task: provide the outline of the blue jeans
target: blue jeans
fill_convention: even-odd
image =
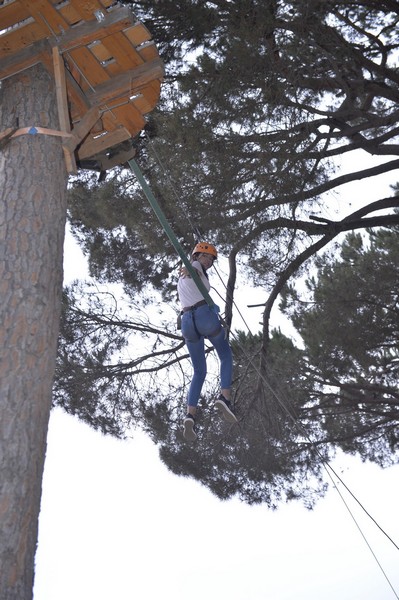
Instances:
[[[188,394],[187,403],[189,406],[196,407],[198,403],[201,391],[207,372],[204,338],[208,338],[216,350],[220,361],[220,381],[222,389],[231,388],[233,364],[232,352],[224,330],[216,313],[211,310],[208,305],[203,305],[193,310],[183,313],[182,317],[181,330],[185,340],[191,359],[194,371]]]

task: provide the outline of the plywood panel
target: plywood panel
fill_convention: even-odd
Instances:
[[[88,46],[90,50],[96,58],[100,63],[105,62],[111,59],[112,59],[112,55],[105,45],[101,42],[100,41],[96,41]]]
[[[111,101],[116,98],[125,96],[126,94],[130,95],[145,86],[154,79],[162,78],[163,74],[163,66],[162,61],[158,59],[149,63],[145,63],[132,70],[115,77],[111,80],[99,85],[94,91],[88,91],[87,94],[90,102],[97,105]]]
[[[24,5],[35,19],[40,24],[47,30],[47,35],[51,35],[63,32],[69,27],[67,21],[63,18],[62,14],[57,11],[48,0],[24,0]]]
[[[149,102],[145,96],[141,95],[140,95],[136,97],[131,101],[137,110],[138,110],[143,114],[148,114],[146,113],[150,112],[153,107]]]
[[[146,100],[150,106],[152,110],[156,105],[159,99],[160,94],[160,90],[161,84],[159,80],[156,80],[151,82],[143,88],[141,90],[142,95],[146,98]]]
[[[137,23],[124,31],[124,33],[129,40],[134,46],[138,46],[143,43],[150,40],[151,36],[147,28],[141,23]]]
[[[105,5],[97,0],[69,0],[82,19],[86,20],[90,20],[95,19],[95,12],[98,11],[105,13],[104,7]]]
[[[116,62],[120,67],[120,72],[130,69],[144,62],[140,55],[137,53],[123,32],[118,32],[113,35],[106,37],[102,40],[103,45],[108,49],[111,55],[115,58]]]
[[[48,31],[41,25],[39,25],[35,20],[22,27],[10,30],[0,36],[0,59],[25,48],[38,41],[47,37],[48,37]]]
[[[63,18],[71,25],[75,24],[83,20],[82,13],[74,5],[78,6],[84,3],[80,2],[73,3],[69,2],[56,7],[58,11],[62,14]],[[114,4],[114,0],[101,0],[100,4],[105,9],[113,4]],[[56,5],[59,3],[59,0],[52,0],[52,3]],[[93,19],[93,15],[90,13],[90,20]],[[104,14],[107,10],[103,10]]]
[[[109,7],[115,4],[115,0],[100,0],[102,5],[105,7]]]
[[[1,7],[1,29],[6,29],[28,18],[30,14],[26,8],[22,4],[19,0],[16,1]]]
[[[141,90],[139,95],[131,100],[131,101],[135,106],[141,113],[145,114],[153,110],[159,100],[160,92],[160,81],[154,81]]]
[[[68,54],[81,74],[89,85],[90,87],[94,87],[109,80],[109,77],[107,73],[87,47],[71,50]]]
[[[81,17],[80,15],[73,5],[68,2],[67,4],[61,5],[58,9],[61,14],[66,21],[67,21],[69,25],[74,25],[80,21],[81,21]]]
[[[111,108],[108,107],[102,115],[102,122],[103,126],[106,131],[112,131],[116,130],[119,126],[119,124],[116,118],[116,116],[113,112]]]
[[[131,133],[122,127],[120,127],[114,131],[98,137],[89,137],[80,147],[78,151],[79,159],[88,158],[94,156],[99,153],[126,140],[131,139]]]
[[[133,18],[131,13],[127,8],[123,8],[117,11],[114,11],[108,15],[101,21],[81,21],[78,26],[69,29],[63,35],[56,39],[49,38],[50,43],[59,47],[61,52],[65,52],[74,48],[89,45],[96,41],[102,40],[105,37],[113,34],[129,26]]]
[[[112,110],[118,122],[122,124],[131,134],[131,138],[144,128],[146,122],[143,116],[132,104],[127,104],[129,105],[118,107]]]
[[[154,59],[159,57],[159,54],[157,49],[154,43],[152,42],[148,42],[150,43],[144,44],[138,48],[138,52],[143,60],[145,61],[149,61],[154,60]]]

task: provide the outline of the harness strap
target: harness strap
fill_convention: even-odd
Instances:
[[[0,140],[6,140],[8,141],[12,138],[27,134],[32,135],[41,134],[48,135],[57,136],[65,138],[74,136],[71,132],[61,131],[42,127],[30,126],[26,127],[17,129],[13,128],[8,128],[2,132],[0,132]]]
[[[204,305],[207,304],[206,300],[202,300],[193,305],[189,307],[184,307],[182,310],[183,313],[194,310],[199,307]]]
[[[180,314],[188,312],[192,312],[192,318],[194,329],[199,338],[204,337],[198,330],[196,323],[195,314],[195,310],[199,307],[208,303],[204,300],[202,300],[193,305],[189,307],[184,307]],[[211,333],[205,336],[206,338],[210,339],[218,335],[223,328],[220,317],[219,318],[219,324],[218,328]]]

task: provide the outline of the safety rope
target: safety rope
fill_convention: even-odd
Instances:
[[[128,163],[132,171],[135,175],[154,212],[173,246],[179,255],[193,280],[209,306],[212,310],[217,310],[216,306],[204,284],[201,280],[198,274],[187,257],[181,245],[177,239],[166,218],[163,212],[145,179],[140,168],[134,159],[130,159]]]
[[[310,437],[305,428],[291,413],[283,401],[269,383],[263,374],[253,363],[252,359],[248,357],[255,370],[263,382],[267,387],[278,403],[286,413],[300,433],[304,436],[315,449],[327,474],[364,540],[383,575],[395,596],[399,600],[399,598],[391,582],[359,525],[337,486],[331,474],[332,472],[337,479],[341,483],[360,507],[394,546],[398,549],[397,545],[370,514],[346,485],[330,464],[329,462],[325,460],[313,441]],[[197,285],[202,294],[209,304],[207,297],[213,302],[199,277],[188,260],[182,248],[169,225],[163,213],[144,178],[136,162],[133,159],[128,162],[132,170],[135,174],[155,213],[169,238]],[[233,333],[236,342],[240,347],[242,351],[246,354],[245,349],[239,340],[237,336]],[[236,302],[233,303],[236,308]]]
[[[247,353],[245,348],[233,331],[231,334],[237,344],[254,369],[257,374],[268,389],[279,405],[287,415],[299,433],[307,439],[309,443],[314,449],[335,490],[338,494],[345,507],[372,555],[377,565],[396,598],[399,600],[399,597],[391,581],[357,521],[332,475],[333,474],[337,481],[341,483],[346,490],[366,515],[377,527],[380,531],[395,548],[399,551],[399,546],[379,524],[373,516],[368,512],[364,506],[345,483],[329,462],[324,459],[316,444],[311,438],[303,424],[293,415],[282,398],[277,393],[270,384],[258,367]],[[235,302],[232,303],[236,306]]]

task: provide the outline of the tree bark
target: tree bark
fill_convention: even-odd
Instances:
[[[1,191],[0,214],[0,506],[0,593],[2,600],[31,600],[33,591],[34,559],[36,549],[41,490],[56,352],[61,301],[63,245],[66,213],[66,188],[67,176],[62,153],[61,138],[42,134],[29,134],[11,139],[0,151],[0,183]],[[0,128],[33,126],[59,129],[54,80],[40,64],[1,82],[0,92]]]

